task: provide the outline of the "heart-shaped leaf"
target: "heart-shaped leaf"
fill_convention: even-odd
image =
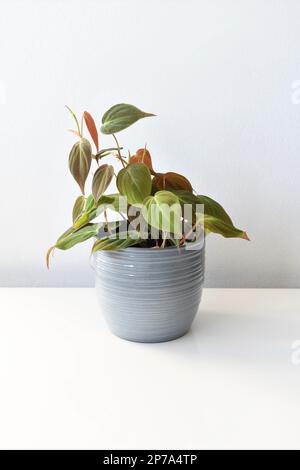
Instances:
[[[93,178],[92,187],[92,191],[95,202],[97,203],[108,187],[114,175],[114,168],[110,165],[104,164],[99,167],[95,173]]]
[[[85,205],[85,197],[81,195],[76,200],[73,207],[72,216],[73,224],[78,217],[79,217],[82,212]]]
[[[99,147],[98,132],[96,127],[95,122],[92,116],[86,111],[85,111],[83,115],[84,120],[88,130],[96,147],[97,152],[99,151]]]
[[[130,157],[130,163],[142,163],[148,167],[152,175],[153,174],[154,176],[155,173],[153,169],[151,156],[149,151],[145,148],[141,149],[136,150],[136,154]]]
[[[113,106],[103,115],[102,119],[102,123],[101,132],[105,134],[113,134],[125,129],[137,121],[143,118],[148,117],[154,116],[154,114],[144,112],[132,105],[128,104],[121,103]]]
[[[213,232],[221,235],[225,237],[241,238],[249,240],[248,235],[242,230],[236,228],[233,224],[232,220],[220,204],[207,196],[197,196],[185,191],[174,191],[183,206],[186,204],[192,204],[193,220],[194,224],[196,216],[200,220],[205,229],[206,233]],[[204,215],[199,217],[196,213],[197,205],[204,205]]]
[[[145,198],[150,195],[151,191],[151,177],[149,169],[145,165],[141,163],[133,163],[135,164],[130,164],[119,172],[117,178],[117,186],[119,191],[122,195],[126,196],[129,204],[142,203]]]
[[[91,164],[92,155],[92,151],[90,143],[86,139],[82,139],[75,143],[72,148],[69,157],[69,168],[71,173],[78,184],[83,194],[84,194],[84,190],[85,182],[89,173],[90,168]]]
[[[167,233],[174,233],[177,235],[181,234],[182,230],[182,212],[180,203],[178,198],[174,193],[167,191],[158,191],[154,196],[150,196],[144,200],[143,204],[142,213],[144,218],[149,225],[157,229]]]
[[[174,172],[169,172],[164,174],[160,173],[156,174],[152,182],[153,187],[155,191],[162,190],[184,190],[189,192],[193,191],[191,184],[184,176]]]
[[[185,190],[169,190],[173,193],[179,198],[181,204],[197,204],[198,202],[197,196]]]
[[[173,193],[177,196],[182,207],[182,213],[184,218],[186,222],[192,225],[196,222],[196,214],[197,206],[195,206],[199,203],[200,204],[197,199],[197,196],[192,193],[185,190],[171,190],[172,194]]]

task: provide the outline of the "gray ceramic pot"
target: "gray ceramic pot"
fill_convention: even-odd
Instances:
[[[96,288],[99,301],[109,327],[114,334],[127,340],[139,342],[159,342],[172,340],[185,334],[190,328],[193,320],[198,310],[201,298],[204,275],[204,245],[199,245],[198,249],[175,248],[155,249],[136,248],[132,247],[124,250],[112,252],[106,251],[99,251],[94,256],[94,266],[96,273]]]

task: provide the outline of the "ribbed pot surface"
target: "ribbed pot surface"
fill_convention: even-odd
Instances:
[[[119,251],[97,251],[94,256],[94,266],[96,273],[96,288],[99,301],[109,327],[112,333],[127,340],[141,342],[159,342],[172,340],[185,334],[190,328],[193,320],[198,310],[201,297],[204,278],[204,244],[200,249],[172,248],[159,249],[129,248]]]

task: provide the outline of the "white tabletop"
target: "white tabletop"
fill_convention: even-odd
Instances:
[[[0,448],[49,449],[119,449],[286,448],[300,448],[300,290],[226,289],[205,289],[200,311],[190,333],[182,338],[168,343],[154,344],[131,343],[112,336],[108,331],[98,307],[94,289],[11,289],[0,289]]]

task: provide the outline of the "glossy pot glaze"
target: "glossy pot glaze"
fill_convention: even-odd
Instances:
[[[204,278],[204,244],[195,249],[177,248],[153,249],[137,248],[133,247],[118,251],[97,251],[94,256],[94,266],[96,274],[96,288],[99,301],[109,327],[114,334],[127,340],[139,342],[157,342],[168,341],[182,336],[189,330],[198,310],[201,297]]]

